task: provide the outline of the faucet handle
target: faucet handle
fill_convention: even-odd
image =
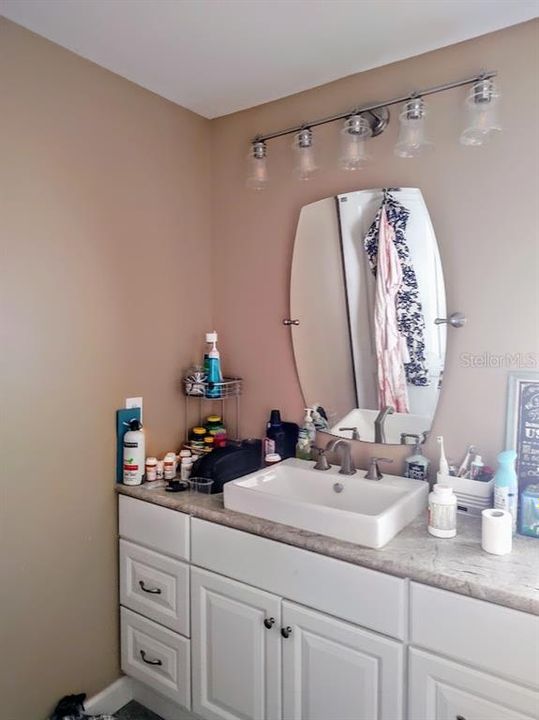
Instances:
[[[383,475],[380,470],[378,466],[379,462],[389,463],[393,463],[393,460],[388,458],[371,456],[369,468],[365,476],[366,479],[375,480],[379,480],[383,478]]]
[[[313,449],[318,451],[317,461],[314,466],[314,470],[320,470],[324,471],[329,470],[331,466],[327,458],[324,448],[313,446],[312,450]]]

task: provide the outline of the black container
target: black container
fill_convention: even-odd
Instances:
[[[274,452],[278,454],[283,458],[286,456],[286,433],[282,423],[279,410],[275,409],[271,411],[270,420],[267,426],[266,437],[274,443]]]
[[[194,463],[191,473],[191,477],[201,477],[213,480],[212,494],[221,493],[225,483],[260,469],[261,459],[260,445],[253,444],[246,446],[229,445],[223,448],[217,448],[207,455],[202,457]]]

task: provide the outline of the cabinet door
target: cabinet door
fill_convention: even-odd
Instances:
[[[536,720],[539,716],[539,694],[533,691],[479,671],[416,649],[411,649],[409,669],[409,712],[410,720]]]
[[[283,715],[286,720],[399,720],[402,716],[403,648],[401,644],[331,617],[284,601],[282,625],[290,633],[283,641]]]
[[[280,598],[268,593],[215,574],[191,568],[192,616],[193,711],[207,720],[280,720],[281,690]]]

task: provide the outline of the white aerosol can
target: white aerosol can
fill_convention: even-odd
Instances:
[[[141,423],[138,419],[134,419],[129,422],[129,429],[125,434],[123,440],[123,483],[127,485],[141,485],[145,469],[145,438]]]

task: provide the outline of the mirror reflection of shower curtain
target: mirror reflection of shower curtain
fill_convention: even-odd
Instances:
[[[351,351],[357,390],[357,408],[378,408],[376,395],[377,379],[373,321],[374,307],[375,278],[371,273],[363,242],[384,198],[383,190],[366,190],[339,196],[339,211],[342,247],[350,328]],[[410,211],[406,234],[406,238],[419,289],[425,325],[426,362],[429,384],[425,386],[408,385],[410,413],[431,416],[436,403],[439,381],[443,372],[443,365],[445,354],[445,330],[434,324],[435,317],[446,317],[445,296],[440,259],[433,227],[421,191],[412,187],[393,191],[392,195]]]

